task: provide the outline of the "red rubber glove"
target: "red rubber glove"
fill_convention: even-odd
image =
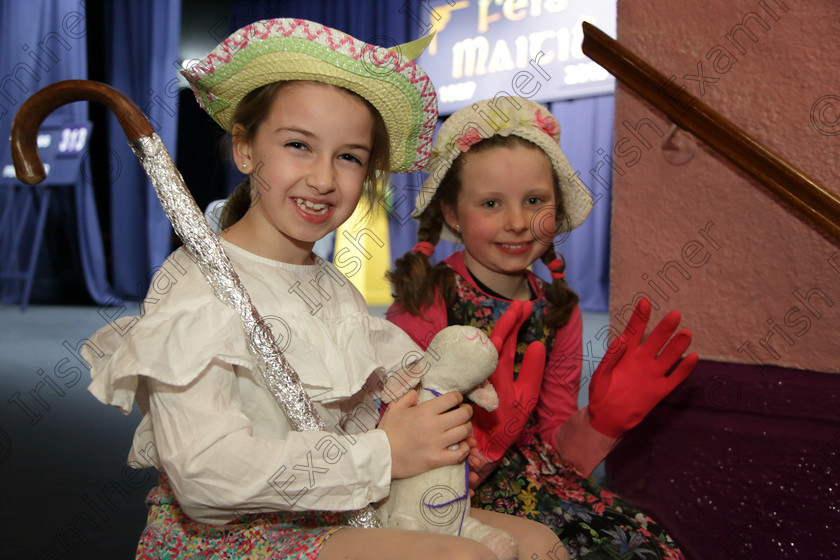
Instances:
[[[488,462],[498,461],[512,444],[518,439],[525,427],[527,420],[537,403],[545,366],[545,346],[539,341],[531,343],[526,350],[516,381],[513,377],[518,331],[531,314],[532,306],[531,302],[514,301],[494,326],[490,337],[499,355],[498,365],[489,380],[499,396],[499,407],[492,413],[474,405],[473,436],[478,443],[475,453]],[[477,465],[480,472],[483,465]]]
[[[668,374],[691,343],[691,332],[685,329],[679,332],[669,341],[680,321],[679,311],[672,311],[661,320],[645,341],[641,342],[651,314],[650,302],[644,297],[638,304],[623,334],[613,342],[592,377],[589,389],[589,409],[592,427],[610,437],[617,437],[635,426],[669,393],[691,373],[699,359],[696,353],[688,354],[672,372]]]

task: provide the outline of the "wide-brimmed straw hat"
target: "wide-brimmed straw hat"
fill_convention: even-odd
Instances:
[[[391,148],[390,170],[394,172],[410,172],[420,170],[428,159],[437,117],[437,100],[434,88],[426,73],[410,59],[423,50],[417,46],[421,41],[389,49],[365,43],[342,32],[314,22],[298,19],[280,18],[258,21],[236,31],[197,63],[182,72],[190,84],[202,108],[227,131],[231,131],[233,114],[243,97],[259,87],[276,82],[294,80],[309,80],[338,86],[356,93],[372,104],[382,117],[389,136]]]
[[[579,226],[589,214],[593,205],[592,196],[576,181],[571,179],[575,173],[560,147],[560,125],[546,107],[524,98],[499,96],[495,98],[479,101],[454,113],[442,125],[432,145],[432,153],[425,170],[429,175],[417,196],[413,218],[418,219],[433,200],[441,181],[458,157],[469,150],[471,146],[493,136],[506,136],[515,135],[533,143],[548,156],[559,183],[563,207],[568,217],[568,221],[558,214],[556,228],[557,233],[571,230]],[[458,243],[462,241],[460,236],[444,223],[440,238]]]

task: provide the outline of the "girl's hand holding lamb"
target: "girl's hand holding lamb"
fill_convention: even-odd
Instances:
[[[389,405],[380,422],[378,428],[386,432],[391,449],[392,469],[392,480],[412,477],[438,467],[455,464],[464,461],[469,453],[469,447],[466,441],[471,428],[472,407],[464,402],[462,394],[457,392],[450,392],[415,406],[418,400],[417,390],[409,390],[405,395]]]

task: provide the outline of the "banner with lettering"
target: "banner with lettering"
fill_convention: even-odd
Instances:
[[[616,0],[429,0],[410,15],[420,24],[422,33],[435,32],[434,38],[418,61],[431,78],[438,92],[440,114],[446,115],[475,101],[500,95],[515,95],[542,102],[607,94],[614,92],[614,78],[600,66],[583,55],[581,48],[582,37],[581,22],[588,21],[614,38],[616,29]]]

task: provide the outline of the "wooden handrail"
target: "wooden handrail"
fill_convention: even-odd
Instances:
[[[840,245],[840,200],[796,168],[761,144],[716,111],[673,83],[635,54],[588,22],[583,22],[583,52],[641,97],[663,112],[675,124],[703,141],[723,157],[753,178],[783,201],[792,207]]]

